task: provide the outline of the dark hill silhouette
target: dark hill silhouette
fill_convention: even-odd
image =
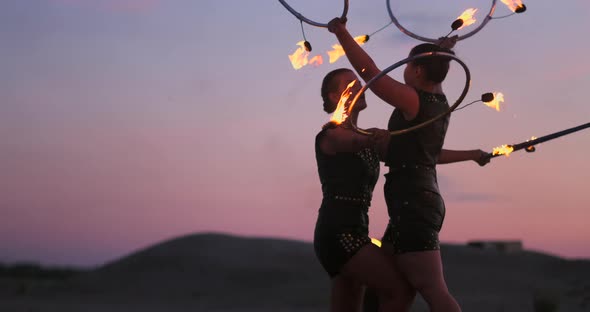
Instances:
[[[293,240],[235,236],[224,234],[207,233],[189,235],[173,239],[141,250],[82,275],[70,281],[70,289],[76,289],[85,293],[109,293],[147,299],[189,300],[207,306],[227,307],[253,304],[261,301],[255,298],[270,298],[271,306],[278,302],[301,307],[323,305],[327,304],[328,280],[315,258],[311,244]],[[293,293],[301,291],[308,294],[304,296]],[[227,294],[231,293],[231,301]]]
[[[235,236],[217,233],[202,233],[175,238],[140,250],[88,272],[79,274],[70,279],[50,284],[37,284],[24,296],[9,297],[0,295],[0,311],[4,302],[17,310],[61,311],[63,306],[51,302],[66,302],[69,311],[131,311],[140,309],[146,311],[326,311],[329,300],[329,280],[315,258],[312,243],[292,240]],[[444,244],[442,250],[445,271],[449,286],[466,311],[533,311],[533,299],[536,297],[560,304],[560,311],[590,311],[590,261],[583,260],[575,261],[529,251],[507,253],[495,250]],[[423,302],[418,299],[412,311],[427,311]]]

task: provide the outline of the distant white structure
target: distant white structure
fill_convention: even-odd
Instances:
[[[488,241],[481,240],[477,241],[471,241],[467,242],[467,246],[479,248],[484,249],[494,249],[503,252],[519,252],[523,250],[523,245],[520,240],[508,241]]]

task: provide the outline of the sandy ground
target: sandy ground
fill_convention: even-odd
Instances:
[[[0,278],[0,312],[58,311],[62,312],[125,311],[209,311],[213,312],[328,311],[329,280],[316,261],[311,244],[302,242],[271,239],[251,239],[222,235],[191,235],[162,243],[131,254],[104,266],[63,281]],[[444,245],[442,251],[448,285],[465,311],[498,312],[535,311],[533,302],[543,300],[560,308],[556,311],[590,312],[590,261],[570,261],[542,254],[524,251],[511,253],[462,246]],[[429,311],[422,299],[418,298],[411,311]]]

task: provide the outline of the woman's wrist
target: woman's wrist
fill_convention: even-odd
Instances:
[[[481,155],[480,150],[474,150],[470,151],[471,156],[470,159],[476,162],[481,158]]]
[[[481,151],[482,150],[473,150],[473,161],[478,162],[479,162],[479,161],[483,155]]]

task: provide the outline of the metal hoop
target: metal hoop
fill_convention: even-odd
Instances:
[[[402,32],[411,37],[421,41],[433,43],[437,42],[438,38],[436,39],[429,38],[423,37],[413,33],[402,26],[398,21],[394,15],[391,8],[390,0],[386,0],[387,9],[389,14],[392,21]],[[493,15],[495,11],[496,5],[497,0],[492,0],[492,5],[489,12],[480,25],[467,34],[458,37],[458,41],[468,38],[472,36],[479,31],[491,20]]]
[[[285,0],[279,0],[280,3],[290,12],[297,18],[301,21],[309,24],[313,26],[328,28],[328,24],[326,23],[320,23],[316,22],[304,17],[303,15],[296,11],[290,6],[287,4]],[[343,12],[341,16],[341,20],[342,19],[346,18],[348,10],[349,5],[349,1],[348,0],[344,0],[344,7]]]
[[[413,131],[426,126],[443,117],[449,114],[457,108],[464,99],[468,92],[471,80],[471,74],[466,64],[453,54],[442,52],[426,52],[407,58],[392,65],[382,71],[365,84],[354,97],[349,107],[353,108],[360,97],[369,87],[375,81],[395,69],[403,65],[418,59],[436,56],[444,56],[456,61],[463,67],[466,75],[466,82],[463,91],[456,102],[446,111],[436,116],[431,119],[417,125],[404,129],[394,131],[390,131],[391,136],[403,134]],[[352,123],[353,129],[362,134],[370,135],[371,133],[364,129],[359,128],[353,121]]]

